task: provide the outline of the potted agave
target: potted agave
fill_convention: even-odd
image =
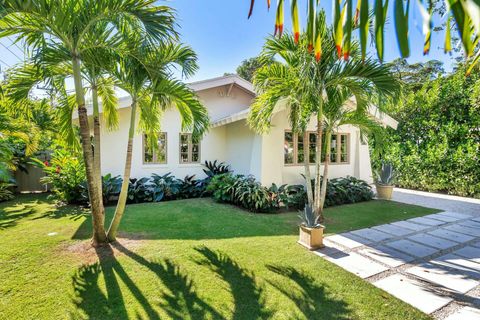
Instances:
[[[377,195],[378,199],[391,200],[394,186],[395,174],[393,166],[391,163],[382,163],[381,169],[376,171],[376,187]]]
[[[299,239],[298,243],[304,246],[310,250],[315,250],[323,247],[323,240],[324,226],[316,222],[316,218],[311,206],[306,205],[303,212],[301,211],[299,215],[302,221],[299,230]]]

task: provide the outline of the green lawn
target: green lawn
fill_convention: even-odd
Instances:
[[[111,248],[85,250],[84,244],[90,233],[90,224],[87,212],[77,207],[56,207],[43,196],[21,196],[17,200],[0,204],[0,319],[263,319],[427,319],[427,316],[349,273],[307,251],[296,243],[298,218],[294,212],[274,215],[254,215],[228,205],[217,204],[208,199],[198,199],[128,206],[122,226],[122,240]],[[326,209],[327,232],[335,233],[437,212],[435,210],[391,202],[374,201],[365,203]],[[106,213],[110,217],[113,211],[110,207]]]

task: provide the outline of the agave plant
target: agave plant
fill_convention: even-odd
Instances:
[[[302,212],[301,210],[299,215],[298,215],[302,221],[302,225],[308,228],[317,228],[321,226],[316,220],[316,215],[312,207],[313,206],[311,206],[307,204]]]
[[[390,163],[384,163],[386,162],[382,163],[381,169],[376,171],[377,180],[376,182],[381,185],[390,186],[394,185],[395,176],[395,172],[392,164]]]

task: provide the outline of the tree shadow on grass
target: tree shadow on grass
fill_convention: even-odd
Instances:
[[[288,279],[297,284],[299,288],[295,288],[293,284],[287,285],[281,282],[266,280],[273,286],[292,301],[293,301],[306,319],[351,319],[352,315],[347,303],[331,296],[326,292],[325,287],[315,283],[315,279],[309,275],[292,267],[278,266],[267,265],[267,268],[271,271]],[[297,318],[293,316],[290,318]]]
[[[107,247],[97,250],[100,262],[93,265],[81,267],[72,280],[75,294],[73,302],[78,311],[82,310],[89,319],[129,319],[125,304],[121,287],[121,282],[126,286],[146,314],[149,319],[161,319],[154,305],[134,282],[118,260],[114,257],[112,246],[142,266],[146,267],[157,276],[167,289],[162,289],[159,293],[160,302],[157,307],[162,309],[173,319],[204,319],[210,317],[216,319],[224,319],[212,307],[201,299],[196,292],[195,287],[191,279],[181,271],[180,267],[168,259],[159,262],[155,261],[149,261],[115,242],[111,247]],[[100,290],[99,279],[102,273],[106,286],[106,295]],[[140,319],[141,315],[137,312],[136,318]]]
[[[203,255],[203,259],[196,262],[208,267],[215,272],[229,285],[231,293],[233,297],[235,307],[231,319],[266,319],[272,317],[272,312],[265,308],[264,288],[259,285],[253,273],[243,268],[236,262],[224,253],[213,251],[206,247],[199,247],[194,249]]]
[[[15,201],[4,203],[0,209],[0,230],[16,226],[20,220],[28,218],[35,220],[45,218],[51,218],[56,219],[66,217],[68,217],[73,220],[77,220],[88,215],[88,209],[76,206],[60,206],[56,203],[52,201],[46,200],[46,198],[32,200],[30,196],[30,198],[20,196]]]

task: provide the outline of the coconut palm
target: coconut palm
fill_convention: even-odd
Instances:
[[[119,225],[125,210],[131,169],[133,140],[137,119],[137,112],[139,115],[140,129],[147,134],[149,144],[154,148],[157,146],[157,135],[160,130],[161,114],[169,108],[176,108],[181,116],[183,131],[191,131],[194,139],[199,139],[208,128],[209,122],[208,112],[198,99],[195,93],[186,85],[174,77],[173,72],[175,68],[179,68],[184,76],[192,75],[197,69],[196,56],[190,47],[175,42],[167,41],[153,46],[147,43],[130,50],[133,54],[122,58],[115,69],[110,72],[115,76],[118,86],[130,94],[132,100],[125,166],[122,186],[114,217],[108,230],[108,239],[114,242]]]
[[[170,7],[156,5],[150,0],[129,1],[125,0],[52,0],[30,1],[4,0],[0,5],[0,37],[15,36],[19,40],[23,40],[30,50],[34,51],[48,46],[59,55],[69,55],[72,66],[72,76],[74,81],[82,149],[86,170],[88,189],[92,214],[93,234],[92,241],[93,245],[103,244],[107,241],[104,225],[104,209],[97,183],[99,179],[93,165],[93,153],[90,142],[90,131],[85,103],[85,94],[82,79],[82,66],[85,62],[82,55],[89,50],[115,50],[126,33],[136,33],[152,42],[161,40],[174,32],[174,16]]]
[[[357,44],[353,41],[348,61],[342,61],[338,59],[338,53],[335,41],[334,30],[326,28],[325,15],[322,11],[317,14],[317,29],[316,33],[322,45],[321,56],[313,56],[308,32],[297,37],[288,33],[283,38],[268,38],[261,55],[265,58],[279,57],[282,61],[262,68],[257,71],[254,82],[260,93],[253,105],[249,122],[262,131],[270,126],[270,120],[273,113],[281,104],[277,103],[282,99],[288,98],[284,95],[285,86],[291,86],[298,85],[298,87],[290,90],[299,94],[302,107],[298,114],[303,123],[315,117],[317,124],[317,131],[315,165],[315,180],[314,203],[313,207],[319,221],[323,221],[323,205],[326,191],[322,188],[321,180],[322,136],[324,127],[324,107],[329,100],[330,92],[345,91],[355,100],[357,109],[364,113],[370,102],[381,97],[387,99],[397,96],[400,91],[400,84],[390,72],[389,68],[379,64],[368,58],[363,60]],[[287,72],[288,68],[294,72]],[[298,79],[292,80],[292,76]]]

